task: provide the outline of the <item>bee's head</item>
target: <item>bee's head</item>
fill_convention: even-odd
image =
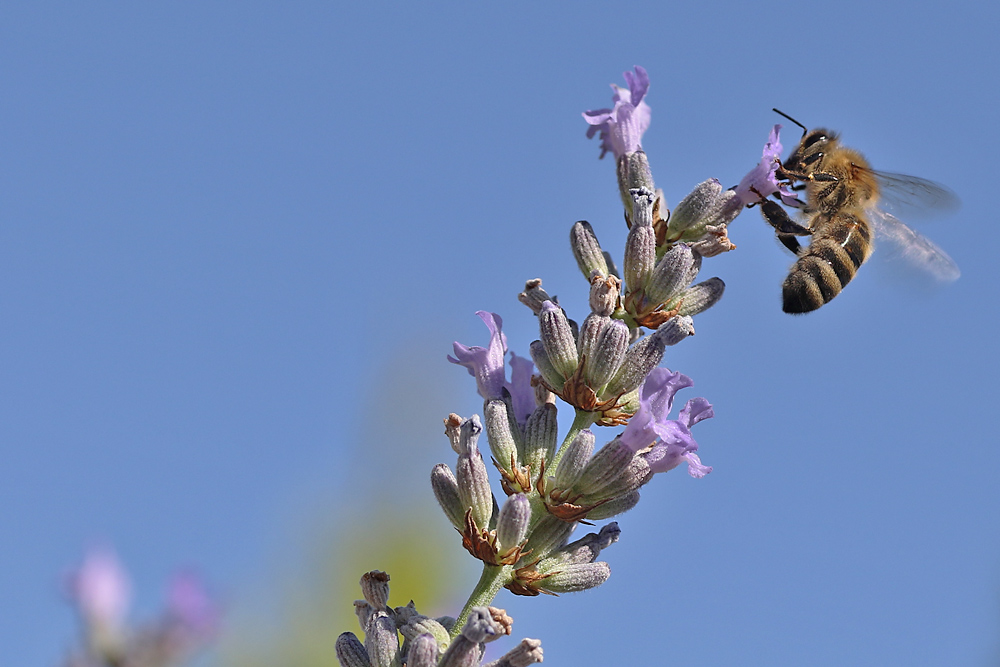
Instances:
[[[837,140],[837,135],[831,131],[820,127],[811,131],[804,132],[803,136],[799,144],[784,163],[786,169],[801,173],[810,174],[820,169],[824,155],[828,153]]]

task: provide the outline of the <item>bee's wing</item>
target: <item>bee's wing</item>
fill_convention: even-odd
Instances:
[[[959,278],[960,271],[957,265],[944,251],[931,241],[914,231],[894,216],[873,206],[867,210],[878,238],[890,244],[899,256],[912,266],[943,282],[951,282]]]
[[[881,187],[880,205],[895,211],[904,211],[908,214],[920,214],[930,211],[941,212],[957,210],[961,204],[957,195],[944,185],[926,179],[895,173],[872,170],[878,180]]]

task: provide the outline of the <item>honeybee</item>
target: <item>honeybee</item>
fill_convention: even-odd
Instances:
[[[776,178],[794,190],[805,190],[805,202],[797,200],[802,212],[802,225],[792,220],[786,211],[774,201],[765,199],[760,202],[763,217],[776,231],[778,239],[798,257],[782,286],[784,313],[800,314],[812,311],[833,300],[851,280],[873,251],[873,230],[883,239],[897,246],[906,260],[941,281],[952,281],[960,276],[959,268],[944,251],[877,206],[884,195],[891,195],[897,202],[924,207],[947,207],[957,203],[957,198],[944,187],[924,179],[875,171],[858,151],[842,145],[836,133],[822,128],[811,130],[775,108],[774,110],[803,129],[802,138],[787,160],[777,162]],[[810,244],[803,248],[796,237],[811,236]]]

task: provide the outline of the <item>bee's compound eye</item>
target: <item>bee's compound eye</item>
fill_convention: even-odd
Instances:
[[[826,134],[822,132],[815,132],[806,138],[803,143],[803,148],[808,148],[818,143],[825,143],[829,140]]]

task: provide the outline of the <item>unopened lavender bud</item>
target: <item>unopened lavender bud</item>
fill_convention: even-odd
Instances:
[[[585,369],[585,377],[588,385],[598,392],[608,383],[621,367],[629,347],[630,332],[627,325],[623,321],[615,319],[609,322],[603,330],[593,355],[589,357]]]
[[[580,331],[578,347],[578,351],[581,362],[585,363],[596,354],[601,335],[604,328],[610,323],[611,318],[607,316],[591,313],[584,321]]]
[[[364,574],[360,581],[362,592],[365,599],[374,609],[381,610],[386,609],[389,596],[389,584],[390,578],[388,574],[381,571],[375,570]]]
[[[519,301],[530,308],[535,315],[539,315],[542,305],[546,301],[553,300],[542,287],[542,280],[538,278],[527,281],[523,292],[518,295]]]
[[[645,287],[645,292],[648,302],[656,304],[664,304],[688,287],[697,275],[701,265],[701,256],[694,253],[688,245],[682,243],[672,246],[658,262]]]
[[[557,407],[553,404],[547,403],[538,407],[529,417],[525,425],[523,443],[523,458],[524,464],[530,467],[533,475],[537,475],[541,468],[543,461],[547,462],[552,460],[557,444],[558,434]]]
[[[636,490],[649,481],[653,474],[650,462],[643,456],[637,455],[632,458],[627,467],[620,475],[605,486],[597,491],[596,496],[601,500],[623,496]],[[594,498],[593,494],[588,498]]]
[[[555,593],[564,593],[577,592],[596,587],[604,583],[611,576],[610,568],[606,562],[597,562],[562,566],[556,573],[539,583],[542,589]]]
[[[572,226],[570,237],[571,247],[578,266],[586,278],[590,278],[595,270],[602,276],[607,276],[609,272],[602,250],[591,225],[586,221],[578,221]]]
[[[371,661],[372,667],[398,667],[397,660],[400,647],[396,625],[392,618],[386,611],[376,611],[365,629],[365,648]]]
[[[608,385],[604,393],[613,395],[629,393],[639,387],[652,369],[660,364],[666,344],[662,336],[658,338],[654,332],[631,347],[627,352],[620,368]],[[664,326],[678,318],[675,317],[668,321]]]
[[[689,288],[681,295],[678,315],[691,316],[701,313],[716,304],[721,298],[724,292],[725,284],[721,279],[714,277]]]
[[[679,315],[672,318],[658,328],[650,337],[652,339],[657,339],[665,346],[673,346],[690,336],[694,335],[695,331],[693,321],[690,316],[684,315]]]
[[[458,635],[450,644],[448,648],[441,657],[437,667],[474,667],[479,665],[481,652],[479,643],[471,641],[462,635]]]
[[[440,506],[453,526],[460,530],[464,528],[464,516],[466,508],[459,494],[458,484],[454,474],[446,464],[438,464],[432,469],[431,478],[432,490]]]
[[[367,601],[363,600],[355,600],[354,602],[355,614],[359,621],[359,624],[362,630],[365,631],[369,622],[375,611]]]
[[[349,632],[345,632],[340,635],[336,641],[335,646],[337,658],[342,667],[371,667],[371,663],[364,646],[354,634]]]
[[[477,415],[462,423],[462,451],[457,461],[456,478],[460,497],[463,507],[472,509],[472,516],[479,528],[488,526],[492,517],[494,501],[489,483],[487,470],[476,443],[482,428]]]
[[[516,463],[518,462],[516,432],[519,439],[520,435],[515,424],[512,424],[509,407],[503,399],[493,399],[486,404],[485,411],[485,426],[489,444],[493,457],[502,470],[509,470],[512,460]]]
[[[578,363],[577,349],[573,332],[562,309],[549,300],[543,305],[539,315],[540,329],[540,337],[550,363],[563,379],[569,378],[576,370]],[[540,370],[542,366],[536,361]]]
[[[519,645],[495,661],[482,666],[485,667],[527,667],[532,664],[543,662],[543,653],[540,640],[526,638],[521,641]]]
[[[631,191],[638,188],[642,188],[653,191],[655,188],[647,156],[643,150],[623,154],[617,163],[617,172],[619,188],[626,211],[632,211],[632,204]]]
[[[617,516],[634,508],[638,503],[640,499],[640,492],[637,490],[615,498],[599,506],[587,513],[587,519],[597,521],[606,519]]]
[[[574,486],[579,479],[591,456],[595,445],[595,437],[592,431],[586,429],[581,431],[577,436],[567,447],[560,460],[555,472],[554,479],[555,488],[562,489],[568,489]]]
[[[607,316],[611,315],[619,305],[621,281],[614,276],[595,273],[591,274],[591,286],[589,304],[592,312],[598,315]]]
[[[524,542],[531,517],[531,507],[527,496],[519,493],[509,497],[500,510],[497,526],[497,536],[500,551],[502,552],[518,546]]]
[[[599,450],[590,460],[585,467],[578,482],[574,486],[574,490],[587,495],[592,495],[600,492],[621,475],[628,467],[635,453],[616,437]]]
[[[524,551],[530,551],[533,558],[542,557],[554,550],[564,545],[572,533],[575,523],[564,521],[551,514],[545,513],[531,531]]]
[[[688,229],[698,225],[702,225],[716,207],[723,190],[721,185],[717,179],[712,178],[701,183],[690,193],[682,199],[672,211],[668,228],[673,238],[678,238]]]
[[[551,361],[542,341],[536,340],[531,343],[529,347],[529,353],[543,380],[552,388],[557,391],[561,390],[565,383],[565,378],[556,370]]]
[[[439,654],[439,643],[436,638],[428,634],[421,634],[414,638],[409,645],[406,662],[407,667],[436,667]]]
[[[624,275],[627,292],[634,292],[643,288],[655,265],[655,232],[652,226],[652,193],[648,194],[637,194],[635,210],[632,221],[632,225],[626,240],[624,259]]]
[[[540,572],[548,572],[558,568],[562,565],[588,563],[594,562],[602,551],[612,544],[618,541],[621,531],[615,521],[603,527],[598,533],[589,533],[582,538],[571,543],[558,550],[539,564]]]
[[[489,641],[496,636],[500,634],[505,634],[504,630],[493,617],[493,615],[488,607],[473,607],[467,621],[461,632],[461,636],[475,643],[483,643]]]
[[[400,626],[400,632],[405,639],[415,642],[420,636],[430,636],[435,641],[437,650],[444,650],[448,646],[450,639],[448,630],[437,620],[420,615],[417,615],[407,623]]]

